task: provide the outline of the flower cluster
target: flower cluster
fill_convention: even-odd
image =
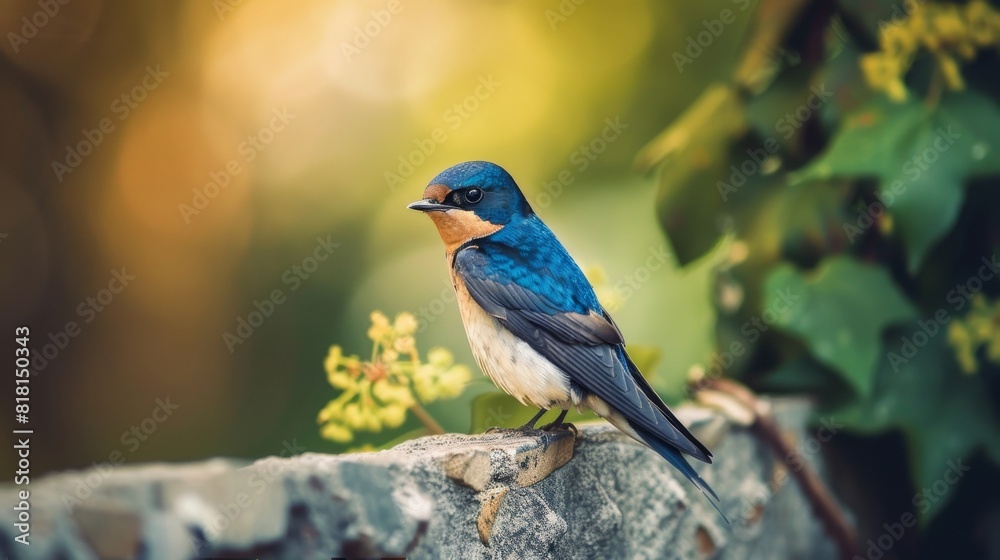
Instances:
[[[406,419],[407,411],[413,411],[431,432],[440,430],[419,404],[458,396],[472,377],[468,367],[455,364],[451,353],[443,348],[432,349],[428,354],[426,363],[420,360],[414,337],[418,324],[412,313],[401,313],[391,322],[381,311],[371,313],[371,326],[366,333],[373,343],[370,361],[363,361],[357,356],[345,356],[340,346],[331,346],[324,362],[328,383],[342,392],[319,412],[318,419],[323,437],[338,442],[350,442],[358,430],[377,432],[402,425]]]
[[[986,300],[980,293],[973,298],[971,309],[964,319],[953,320],[949,328],[948,339],[954,350],[959,363],[965,373],[973,373],[977,371],[979,366],[976,356],[978,349],[985,346],[987,359],[995,363],[1000,363],[1000,301],[991,303]]]
[[[880,30],[880,51],[861,57],[861,64],[866,80],[872,88],[884,92],[895,101],[904,101],[908,93],[902,80],[921,47],[932,54],[946,86],[951,90],[964,90],[964,83],[957,59],[972,60],[979,49],[1000,46],[1000,13],[984,0],[973,0],[963,6],[952,4],[930,4],[918,3],[907,18],[898,24],[883,25]]]

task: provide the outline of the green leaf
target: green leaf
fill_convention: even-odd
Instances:
[[[907,248],[910,272],[918,270],[928,250],[952,228],[964,198],[963,184],[967,178],[1000,172],[1000,109],[988,99],[972,90],[944,96],[936,106],[929,107],[920,99],[911,99],[905,103],[892,103],[880,97],[846,118],[825,152],[794,177],[793,184],[836,177],[872,177],[878,179],[880,199],[894,219],[894,224]]]
[[[509,428],[516,428],[526,423],[537,413],[538,409],[522,405],[513,397],[505,393],[497,391],[483,394],[475,398],[472,402],[472,425],[469,433],[480,433],[492,427]],[[593,420],[599,417],[589,412],[584,414],[578,413],[575,409],[571,409],[566,418],[566,422]],[[538,421],[538,427],[555,420],[557,412],[553,410]]]
[[[899,292],[885,270],[862,264],[849,257],[839,256],[826,259],[813,274],[806,274],[790,265],[781,265],[772,272],[765,283],[765,310],[761,317],[764,323],[774,322],[778,327],[803,339],[814,356],[821,362],[835,369],[861,395],[869,395],[873,375],[878,359],[880,336],[886,325],[916,316],[916,310]]]
[[[990,452],[1000,437],[1000,427],[981,377],[964,375],[959,370],[947,341],[947,327],[928,319],[921,322],[912,322],[893,330],[892,342],[886,345],[876,372],[871,395],[837,412],[834,417],[850,429],[866,433],[876,433],[895,428],[900,429],[906,437],[913,477],[920,495],[941,498],[936,500],[916,498],[914,503],[923,521],[929,521],[956,492],[944,475],[952,465],[969,458],[982,445]],[[942,482],[950,484],[944,494],[939,496]]]
[[[730,86],[716,85],[710,87],[678,120],[649,144],[637,158],[637,165],[644,168],[655,162],[662,162],[657,203],[658,216],[679,264],[686,265],[702,256],[714,247],[724,231],[720,219],[723,205],[732,193],[721,191],[719,185],[730,181],[731,147],[747,132],[741,97]]]

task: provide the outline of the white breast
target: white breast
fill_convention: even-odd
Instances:
[[[523,404],[543,408],[568,408],[572,405],[570,388],[567,376],[557,367],[507,330],[501,323],[482,309],[472,298],[461,279],[453,275],[459,307],[473,354],[480,368],[500,389],[516,398]]]

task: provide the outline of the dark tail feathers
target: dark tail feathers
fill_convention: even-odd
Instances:
[[[717,495],[676,448],[654,436],[648,431],[629,422],[632,427],[650,447],[665,459],[678,470],[694,485],[699,489],[727,523],[731,524],[720,508],[719,499]]]

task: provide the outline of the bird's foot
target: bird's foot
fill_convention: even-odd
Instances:
[[[527,434],[533,433],[539,430],[534,426],[540,418],[547,412],[547,409],[540,409],[528,422],[516,429],[518,431],[522,433]]]
[[[576,428],[570,424],[563,422],[568,413],[568,409],[564,409],[554,421],[542,427],[541,430],[548,432],[563,429],[563,426],[569,426],[565,429],[572,429],[576,434]]]
[[[577,428],[574,424],[566,422],[553,422],[542,427],[539,429],[546,432],[565,431],[571,431],[576,437],[579,433]]]

